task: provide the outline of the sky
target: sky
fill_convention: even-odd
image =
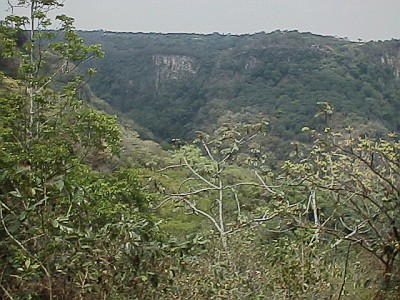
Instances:
[[[337,36],[354,40],[381,40],[400,39],[400,0],[65,0],[64,7],[59,12],[75,18],[75,25],[77,29],[88,30],[96,30],[101,29],[111,31],[140,32],[176,32],[237,34],[261,32],[270,32],[278,29],[283,30],[297,30],[301,32],[310,32],[318,34]],[[7,0],[0,0],[0,16],[2,20],[6,14]]]

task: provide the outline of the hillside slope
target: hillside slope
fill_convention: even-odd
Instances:
[[[317,101],[328,101],[335,106],[337,122],[373,129],[379,133],[400,128],[400,117],[398,113],[400,106],[400,41],[395,40],[383,42],[355,43],[345,40],[306,33],[277,31],[268,34],[262,33],[238,36],[224,35],[116,33],[98,31],[80,33],[88,43],[101,43],[107,55],[105,59],[91,63],[99,71],[91,83],[91,87],[95,94],[104,99],[117,110],[152,132],[160,142],[176,137],[191,139],[194,131],[199,129],[211,131],[221,123],[233,121],[250,121],[259,117],[267,118],[271,124],[271,136],[282,142],[298,136],[303,126],[316,126],[318,121],[313,118],[318,108]],[[150,137],[144,130],[141,134]]]

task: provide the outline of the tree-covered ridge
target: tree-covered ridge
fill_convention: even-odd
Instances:
[[[176,138],[167,152],[153,141],[141,141],[130,128],[137,126],[132,121],[118,119],[90,107],[96,106],[108,111],[113,110],[100,99],[94,99],[84,82],[97,72],[93,68],[77,70],[81,63],[103,54],[98,44],[85,44],[73,27],[73,19],[59,15],[61,31],[42,30],[53,23],[46,13],[62,4],[58,0],[8,1],[9,5],[24,5],[32,11],[29,17],[9,16],[0,23],[0,192],[0,299],[312,299],[399,299],[399,176],[400,146],[397,133],[377,133],[379,139],[363,134],[364,128],[343,127],[344,116],[327,101],[319,101],[315,121],[309,120],[298,138],[309,143],[291,140],[290,159],[279,169],[270,170],[274,155],[271,143],[279,153],[282,144],[274,134],[273,117],[252,107],[236,110],[228,99],[214,99],[211,104],[216,123],[206,127],[208,132],[197,131],[193,145]],[[184,52],[172,54],[152,53],[150,59],[156,75],[154,91],[163,95],[172,83],[196,78],[202,71],[202,61]],[[233,73],[231,60],[216,60],[219,74],[239,85],[241,65],[250,72],[259,62],[254,53],[238,52],[232,47],[225,49],[237,55],[239,68]],[[388,54],[380,61],[396,67],[396,61]],[[284,56],[275,56],[277,62],[292,54],[283,50]],[[298,60],[303,61],[304,51],[311,45],[305,45]],[[349,47],[346,41],[331,39],[344,46]]]
[[[152,131],[159,140],[181,137],[191,138],[195,129],[201,128],[211,131],[210,124],[216,124],[221,116],[232,113],[249,114],[261,113],[272,121],[271,133],[279,140],[286,140],[297,136],[303,126],[313,124],[312,118],[317,110],[317,102],[326,101],[332,103],[338,112],[337,116],[344,123],[363,125],[382,133],[388,130],[398,130],[400,122],[397,112],[400,105],[399,91],[399,41],[358,43],[336,38],[314,35],[310,33],[284,32],[261,33],[241,36],[224,35],[117,33],[99,31],[81,33],[85,40],[102,44],[107,54],[104,60],[95,62],[99,75],[90,83],[93,91],[127,116]]]

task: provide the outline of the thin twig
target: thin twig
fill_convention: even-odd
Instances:
[[[346,280],[347,275],[348,265],[350,250],[352,244],[350,243],[349,243],[346,255],[345,267],[343,275],[343,279],[342,283],[341,288],[338,295],[338,300],[340,300],[345,286]]]
[[[193,195],[196,195],[204,192],[213,191],[219,190],[219,189],[212,187],[207,187],[209,188],[204,188],[200,189],[190,192],[186,192],[173,194],[169,194],[169,196],[181,197],[185,197]]]
[[[234,196],[235,202],[236,200],[237,212],[237,220],[240,221],[241,217],[241,205],[239,199],[239,198],[236,191],[232,188],[231,189],[231,190]]]
[[[162,172],[169,169],[173,169],[183,167],[186,165],[184,164],[181,164],[177,165],[172,165],[165,167],[161,169],[159,169],[159,172]]]
[[[197,213],[198,213],[204,216],[210,220],[222,236],[223,232],[216,220],[215,218],[214,218],[210,215],[202,210],[197,208],[195,203],[191,203],[191,202],[185,199],[182,199],[187,205]]]
[[[4,285],[0,285],[1,288],[8,297],[12,300],[14,300],[14,299],[11,295],[7,290],[8,289],[4,289],[6,288],[2,286]]]
[[[183,159],[184,159],[185,164],[195,176],[199,178],[199,179],[207,184],[212,187],[216,189],[219,189],[219,187],[214,184],[210,182],[206,179],[193,169],[187,160],[185,156]]]
[[[265,182],[258,173],[257,171],[254,171],[255,174],[262,184],[265,189],[274,195],[278,194],[272,190]]]

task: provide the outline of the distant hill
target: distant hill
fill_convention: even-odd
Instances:
[[[227,35],[117,33],[100,31],[79,33],[89,43],[101,43],[106,53],[105,59],[90,62],[99,72],[90,82],[91,88],[97,96],[107,101],[111,106],[147,129],[140,133],[146,137],[155,137],[159,141],[166,141],[176,137],[190,139],[196,129],[212,130],[222,122],[251,121],[260,117],[266,117],[271,124],[271,135],[278,145],[290,139],[302,139],[300,134],[302,126],[318,126],[322,121],[313,118],[318,109],[317,102],[326,101],[334,105],[336,113],[336,122],[355,125],[364,130],[374,129],[378,134],[387,131],[398,131],[400,127],[400,41],[358,43],[332,37],[294,31],[279,31],[236,36]]]

